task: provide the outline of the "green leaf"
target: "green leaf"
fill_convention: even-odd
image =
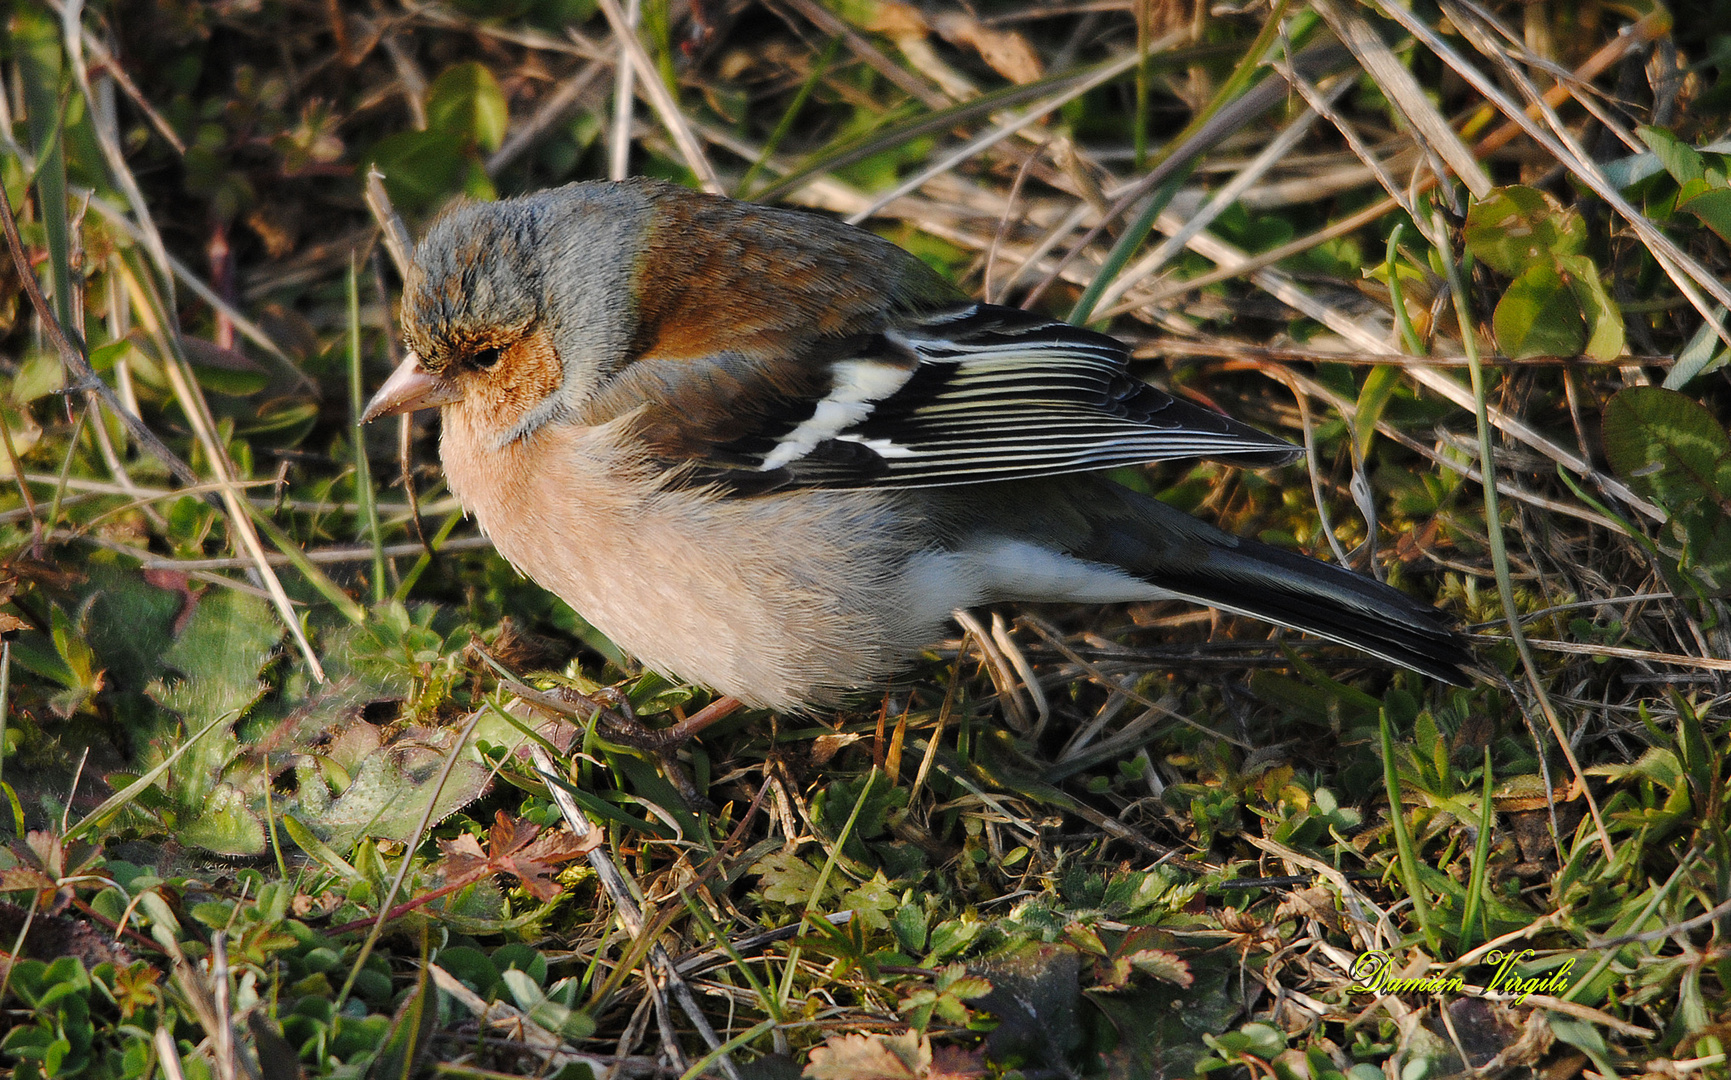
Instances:
[[[1679,185],[1705,178],[1705,167],[1701,154],[1665,129],[1641,125],[1637,130],[1638,136],[1652,149],[1665,169]]]
[[[1550,266],[1557,257],[1577,254],[1585,248],[1588,237],[1584,221],[1576,210],[1563,208],[1551,195],[1533,188],[1513,186],[1496,189],[1470,207],[1464,232],[1466,244],[1473,257],[1505,276],[1518,277],[1536,265]]]
[[[1727,310],[1721,305],[1716,306],[1710,320],[1705,322],[1679,353],[1663,384],[1666,389],[1679,390],[1694,379],[1723,367],[1731,357],[1731,349],[1721,348],[1715,325],[1723,325]]]
[[[162,658],[167,666],[182,673],[186,678],[170,687],[158,689],[157,701],[181,714],[189,723],[200,724],[226,713],[243,711],[256,702],[265,689],[258,676],[274,652],[282,632],[265,600],[230,589],[215,589],[201,599],[195,612]]]
[[[431,987],[428,966],[424,963],[419,966],[416,984],[397,1010],[391,1031],[367,1075],[369,1080],[411,1080],[419,1072],[432,1036],[438,1025],[438,995]]]
[[[88,610],[75,622],[58,606],[51,608],[51,638],[65,674],[59,678],[67,689],[52,698],[55,710],[63,716],[70,716],[86,706],[92,696],[101,690],[103,672],[96,667],[96,656],[88,642]]]
[[[0,1040],[0,1051],[13,1055],[25,1060],[42,1060],[55,1040],[51,1031],[42,1027],[28,1027],[20,1026],[14,1028]]]
[[[174,642],[174,620],[189,597],[169,587],[158,587],[147,583],[137,571],[92,565],[89,572],[94,591],[86,621],[90,643],[112,677],[128,688],[142,688],[163,675],[164,656]]]
[[[325,869],[351,883],[363,880],[361,873],[321,840],[305,825],[292,815],[285,813],[280,821],[291,840]]]
[[[928,916],[924,907],[917,902],[911,902],[901,906],[894,917],[892,925],[902,951],[915,956],[923,951],[927,938]]]
[[[375,144],[367,158],[367,163],[379,169],[392,200],[403,210],[422,211],[434,206],[458,190],[468,172],[462,140],[442,131],[429,130],[403,132],[388,136]]]
[[[760,876],[762,893],[765,899],[790,905],[803,905],[809,900],[819,878],[819,871],[808,862],[792,852],[778,851],[767,855],[751,868],[751,872]]]
[[[1070,1052],[1082,1042],[1084,1035],[1082,1026],[1079,953],[1065,944],[1024,943],[971,966],[974,973],[990,981],[994,989],[975,1005],[996,1014],[1001,1022],[986,1041],[988,1054],[996,1058],[1019,1054],[1039,1060]]]
[[[1378,365],[1369,372],[1360,391],[1352,423],[1354,448],[1359,462],[1365,460],[1375,435],[1377,425],[1392,397],[1400,386],[1401,369],[1393,365]]]
[[[1514,358],[1579,355],[1586,341],[1586,322],[1574,291],[1558,271],[1554,260],[1534,264],[1518,275],[1499,302],[1493,316],[1493,328],[1500,347],[1505,354]]]
[[[928,944],[928,950],[922,961],[922,966],[931,966],[939,960],[959,953],[975,940],[985,927],[983,923],[965,916],[960,919],[946,921],[933,929]]]
[[[1606,405],[1603,426],[1606,454],[1614,470],[1638,490],[1671,509],[1681,509],[1700,503],[1722,504],[1731,494],[1731,443],[1721,422],[1703,405],[1678,392],[1651,387],[1633,387],[1620,392]]]
[[[1266,1060],[1270,1060],[1286,1049],[1287,1041],[1285,1033],[1280,1029],[1264,1023],[1252,1022],[1244,1025],[1239,1029],[1245,1041],[1244,1050]]]
[[[522,943],[510,943],[495,950],[489,960],[501,972],[512,970],[520,971],[529,977],[537,987],[545,986],[549,967],[547,957],[543,952]]]
[[[283,437],[291,444],[308,434],[322,411],[320,404],[315,400],[288,398],[273,398],[260,404],[254,421],[237,424],[236,435],[251,435],[279,432],[289,433]]]
[[[462,755],[441,789],[438,782],[445,754],[454,752],[427,742],[420,745],[385,747],[371,753],[357,772],[353,782],[317,822],[308,822],[314,829],[328,832],[324,839],[333,848],[346,849],[364,835],[405,841],[416,830],[430,798],[438,797],[431,821],[437,823],[481,796],[490,783],[491,770],[480,762],[471,744],[454,751]]]
[[[891,923],[887,913],[897,908],[897,898],[883,872],[880,868],[874,873],[873,877],[856,888],[846,891],[842,896],[840,902],[842,906],[854,912],[854,917],[871,930],[887,929]]]
[[[502,145],[508,124],[508,108],[502,91],[490,70],[478,62],[471,61],[452,66],[440,74],[429,89],[426,107],[429,131],[438,131],[466,143],[473,143],[489,153],[496,151]]]
[[[183,843],[223,855],[246,856],[262,854],[266,849],[265,829],[261,818],[250,809],[246,795],[227,783],[216,785],[203,802],[197,816],[178,830],[178,839]]]
[[[1678,565],[1716,593],[1731,591],[1731,443],[1724,426],[1705,406],[1678,392],[1654,387],[1632,387],[1617,394],[1606,406],[1602,426],[1606,455],[1614,471],[1638,492],[1664,507],[1683,550]]]
[[[75,957],[61,956],[50,964],[32,960],[21,962],[13,974],[12,982],[20,997],[37,1010],[48,1010],[69,996],[87,992],[91,984],[83,966]]]
[[[1588,328],[1588,340],[1581,350],[1586,356],[1601,360],[1613,360],[1622,355],[1626,343],[1623,318],[1619,309],[1604,287],[1596,265],[1585,255],[1559,257],[1558,265],[1575,296]]]
[[[438,965],[484,998],[492,996],[495,987],[500,981],[499,967],[481,950],[468,946],[452,946],[440,950],[434,960]]]
[[[1680,198],[1677,208],[1693,214],[1722,239],[1731,242],[1731,187],[1717,186],[1693,195],[1685,199]]]
[[[1125,957],[1136,970],[1182,987],[1190,987],[1195,982],[1189,966],[1180,956],[1166,950],[1150,949],[1139,949]]]
[[[1602,1070],[1615,1068],[1611,1061],[1612,1052],[1597,1029],[1588,1023],[1553,1012],[1546,1014],[1548,1023],[1557,1039],[1582,1051],[1592,1060],[1596,1068]]]
[[[63,389],[65,384],[64,367],[58,356],[51,352],[33,351],[25,357],[11,386],[11,395],[14,401],[20,404],[26,404]]]
[[[501,979],[520,1009],[535,1023],[548,1030],[569,1039],[578,1040],[586,1038],[596,1030],[596,1023],[588,1014],[573,1009],[544,992],[536,981],[524,971],[513,968],[501,972]]]

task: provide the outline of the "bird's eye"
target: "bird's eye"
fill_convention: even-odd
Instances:
[[[491,368],[500,360],[501,350],[497,347],[487,347],[473,351],[469,358],[470,363],[477,369],[486,370]]]

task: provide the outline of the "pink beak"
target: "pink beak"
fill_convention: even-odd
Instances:
[[[417,355],[411,351],[368,403],[361,417],[362,424],[385,416],[412,412],[456,402],[462,398],[460,390],[448,381],[426,370]]]

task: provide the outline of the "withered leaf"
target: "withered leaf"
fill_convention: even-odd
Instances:
[[[497,811],[494,825],[488,831],[488,850],[484,851],[474,835],[465,834],[448,841],[438,841],[445,858],[436,867],[448,885],[468,884],[496,874],[506,874],[518,879],[526,890],[538,900],[545,902],[558,894],[561,888],[554,879],[560,865],[585,855],[599,845],[602,833],[595,829],[586,837],[579,838],[562,829],[543,831],[539,826],[522,819],[512,819],[502,811]]]

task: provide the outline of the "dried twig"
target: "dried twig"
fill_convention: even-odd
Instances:
[[[645,931],[643,916],[631,886],[612,860],[602,844],[591,850],[587,857],[613,903],[620,919],[634,939],[642,941]],[[681,1009],[713,1052],[721,1043],[664,946],[657,940],[649,946],[650,960],[659,976],[671,990]],[[566,781],[554,767],[551,760],[540,746],[532,746],[531,755],[535,771],[546,784],[549,794],[574,833],[585,836],[595,827],[577,805],[566,789]],[[722,1054],[716,1061],[729,1080],[740,1080],[740,1074],[728,1055]]]
[[[720,194],[724,188],[694,135],[682,112],[638,38],[633,25],[616,0],[598,0],[600,8],[611,26],[621,49],[629,59],[646,95],[686,163],[707,191]]]

